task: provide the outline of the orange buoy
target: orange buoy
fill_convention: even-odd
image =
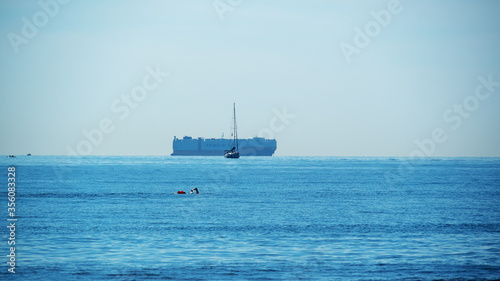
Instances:
[[[178,191],[177,194],[186,194],[186,192],[182,191]]]

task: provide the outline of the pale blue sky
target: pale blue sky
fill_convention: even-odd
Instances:
[[[230,130],[232,103],[236,103],[240,137],[252,137],[271,128],[278,143],[277,155],[374,156],[408,156],[418,149],[428,156],[500,156],[500,86],[493,86],[494,92],[487,97],[488,89],[482,85],[483,100],[474,97],[479,75],[500,82],[500,1],[399,1],[398,13],[392,15],[387,24],[374,32],[370,42],[347,60],[342,51],[341,44],[355,45],[356,28],[363,30],[374,23],[373,11],[388,10],[394,1],[331,1],[321,0],[287,1],[242,1],[220,18],[211,0],[133,1],[91,1],[73,0],[66,4],[48,5],[53,14],[44,19],[44,10],[38,1],[0,1],[0,104],[1,154],[67,154],[67,146],[75,149],[79,142],[86,139],[81,130],[97,129],[102,119],[111,120],[114,131],[103,135],[102,141],[92,147],[91,155],[170,155],[174,136],[219,137]],[[115,100],[122,106],[121,95],[129,95],[134,87],[141,86],[148,73],[147,67],[170,73],[127,115],[111,108]],[[446,136],[431,150],[420,149],[414,141],[430,138],[435,128],[441,128]],[[295,116],[285,127],[273,116],[284,109]],[[468,101],[467,119],[454,110],[454,104],[461,104]],[[36,32],[29,33],[24,18],[33,23],[34,15],[40,26]],[[23,43],[11,43],[13,34],[23,37],[23,27],[30,37]],[[59,3],[52,0],[41,0],[40,3]]]

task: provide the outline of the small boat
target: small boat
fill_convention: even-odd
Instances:
[[[31,156],[31,153],[28,153],[27,156]]]
[[[233,102],[233,114],[234,126],[233,139],[232,148],[229,150],[225,150],[224,153],[224,157],[227,158],[238,158],[240,157],[238,148],[238,144],[237,129],[236,120],[235,105]]]

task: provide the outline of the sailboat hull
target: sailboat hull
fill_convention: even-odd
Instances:
[[[224,155],[225,158],[239,158],[240,156],[238,151],[233,151],[235,152],[226,152]]]

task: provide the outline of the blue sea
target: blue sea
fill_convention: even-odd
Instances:
[[[3,156],[0,161],[3,198],[4,229],[1,233],[0,252],[3,256],[0,276],[2,280],[434,280],[500,280],[500,158],[431,158],[411,160],[404,158],[276,157],[243,157],[239,159],[225,159],[221,157],[115,157],[19,156],[13,159]],[[15,167],[16,197],[16,274],[8,273],[9,235],[7,216],[7,169],[10,165]],[[192,188],[198,188],[200,194],[189,194]],[[175,194],[181,190],[188,194]]]

